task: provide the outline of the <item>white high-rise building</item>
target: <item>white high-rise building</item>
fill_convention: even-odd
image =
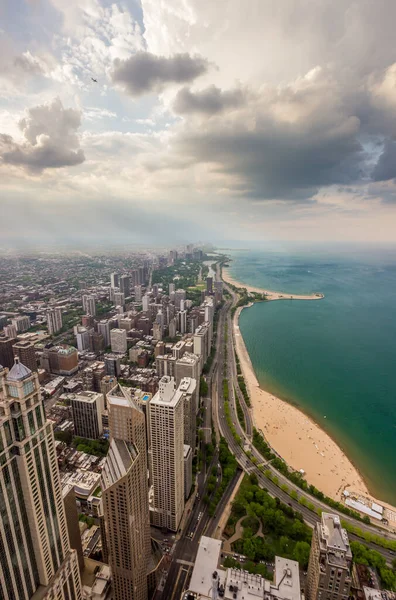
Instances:
[[[111,347],[111,351],[115,353],[121,353],[125,354],[127,351],[127,331],[124,329],[120,329],[116,328],[111,330],[110,335]]]
[[[10,371],[0,368],[0,571],[0,599],[5,600],[29,600],[34,597],[50,600],[82,600],[82,591],[76,550],[70,549],[52,425],[45,417],[37,372],[33,373],[17,359]]]
[[[60,308],[52,308],[47,310],[47,324],[49,335],[53,335],[59,332],[62,328],[62,313]]]
[[[170,283],[169,286],[169,296],[171,296],[171,294],[175,292],[175,285],[174,283]]]
[[[149,307],[149,296],[146,294],[145,294],[142,299],[142,308],[144,312],[147,312]]]
[[[135,301],[137,302],[141,302],[142,300],[142,286],[140,285],[136,285],[134,288]]]
[[[120,275],[117,273],[113,272],[111,275],[111,288],[118,288],[120,284]]]
[[[159,390],[151,400],[149,404],[149,422],[151,455],[150,456],[152,478],[154,494],[153,503],[154,509],[152,518],[154,526],[165,527],[173,531],[177,531],[182,515],[184,507],[184,411],[183,392],[175,389],[175,380],[168,376],[163,376],[159,383]]]
[[[75,334],[76,336],[77,348],[79,352],[83,352],[89,350],[90,348],[90,336],[89,332],[86,327],[81,326],[77,326],[75,329],[76,333]]]
[[[83,295],[82,298],[82,305],[86,315],[96,316],[96,310],[95,297],[91,295]]]

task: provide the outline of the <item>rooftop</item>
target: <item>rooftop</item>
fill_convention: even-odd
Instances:
[[[190,590],[204,596],[212,597],[211,589],[213,584],[213,574],[217,567],[222,544],[221,540],[217,540],[213,538],[202,536],[199,546],[194,568],[189,587]]]
[[[117,439],[113,439],[111,442],[102,473],[102,477],[105,489],[109,487],[115,483],[126,474],[136,458],[138,453],[134,445],[123,440]]]
[[[31,376],[33,372],[27,367],[21,363],[17,357],[13,366],[9,372],[7,376],[7,381],[21,381]]]
[[[346,530],[341,527],[340,518],[336,515],[323,512],[320,527],[321,538],[328,550],[334,550],[346,552],[349,550],[349,542]]]

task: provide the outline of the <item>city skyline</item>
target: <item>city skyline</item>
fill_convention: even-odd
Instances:
[[[151,0],[113,2],[109,0],[14,2],[0,2],[0,84],[0,164],[2,207],[1,245],[14,248],[44,244],[165,243],[171,229],[176,244],[191,239],[207,241],[294,240],[298,241],[394,241],[396,154],[394,122],[396,67],[393,54],[393,25],[396,15],[395,3],[323,2],[308,7],[303,1],[283,3],[274,10],[274,2],[251,1],[248,11],[240,0],[214,3],[174,0],[159,5]]]

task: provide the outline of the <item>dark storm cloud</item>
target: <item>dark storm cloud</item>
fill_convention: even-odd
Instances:
[[[76,165],[81,163],[86,159],[80,146],[77,131],[81,122],[81,116],[78,110],[64,108],[58,97],[51,103],[35,107],[28,110],[28,116],[20,121],[19,126],[26,140],[23,144],[18,143],[9,135],[0,134],[0,160],[7,164],[25,167],[33,171],[41,171],[48,168],[56,168]]]
[[[305,200],[316,192],[319,187],[336,183],[348,183],[356,180],[359,175],[359,165],[362,149],[356,137],[358,124],[352,120],[337,136],[326,136],[326,132],[320,137],[310,132],[301,133],[273,128],[267,131],[223,132],[198,133],[179,139],[179,151],[193,157],[196,162],[214,163],[214,169],[231,177],[230,191],[253,198],[272,199],[277,198],[295,200]],[[234,183],[234,176],[239,176],[243,183]]]
[[[241,90],[223,91],[214,85],[207,88],[193,93],[187,86],[180,90],[176,96],[173,108],[176,113],[184,115],[197,113],[210,116],[221,112],[228,109],[237,107],[244,103],[244,97]]]
[[[377,163],[373,171],[372,177],[374,181],[384,181],[396,178],[396,141],[386,140],[383,151],[379,158]]]
[[[168,83],[177,83],[181,84],[190,82],[206,72],[209,68],[209,64],[207,60],[198,56],[191,56],[187,53],[181,54],[176,54],[171,57],[157,56],[148,52],[139,52],[125,60],[115,59],[112,77],[113,82],[119,84],[124,88],[126,92],[133,96],[139,96],[148,93],[161,91]]]

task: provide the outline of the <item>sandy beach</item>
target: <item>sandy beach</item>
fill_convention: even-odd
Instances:
[[[341,500],[343,491],[347,490],[356,497],[364,498],[366,502],[374,501],[379,503],[388,509],[387,515],[393,528],[396,524],[396,508],[372,496],[360,473],[333,439],[318,425],[300,410],[287,402],[260,388],[238,324],[241,311],[246,307],[239,307],[235,314],[233,324],[237,352],[252,404],[254,425],[264,436],[273,449],[293,468],[297,470],[303,469],[307,481],[334,499]],[[243,287],[262,293],[263,289],[250,287],[235,281],[223,272],[223,279],[239,287]],[[317,296],[301,296],[297,299],[315,299]]]
[[[237,287],[241,287],[245,288],[249,292],[253,292],[265,295],[267,300],[286,300],[290,299],[299,300],[318,300],[323,298],[325,296],[321,293],[311,294],[309,295],[291,294],[270,290],[265,290],[261,288],[256,287],[241,283],[232,278],[229,273],[228,269],[223,267],[222,272],[222,277],[224,281],[228,283]]]

